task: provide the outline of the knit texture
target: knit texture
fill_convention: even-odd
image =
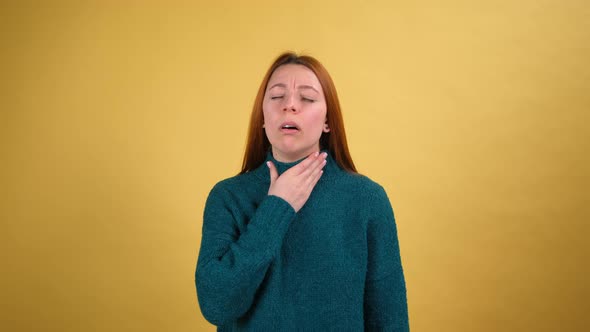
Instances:
[[[388,197],[382,187],[363,175],[349,173],[340,168],[329,154],[323,174],[304,206],[298,213],[282,198],[267,195],[270,182],[269,170],[265,163],[253,171],[221,181],[211,190],[205,206],[201,245],[195,275],[197,294],[201,312],[207,320],[218,327],[218,331],[409,331],[405,282],[402,267],[394,215]],[[280,174],[302,161],[291,163],[277,162],[269,152],[266,159],[273,162]]]

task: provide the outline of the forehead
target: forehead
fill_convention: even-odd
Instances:
[[[317,88],[322,87],[317,77],[312,70],[303,65],[293,64],[287,64],[279,67],[274,71],[269,80],[268,86],[270,87],[274,84],[278,83],[293,84],[293,80],[296,85],[311,85]]]

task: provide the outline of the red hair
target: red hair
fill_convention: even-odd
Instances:
[[[307,55],[298,55],[289,51],[278,56],[266,73],[258,90],[252,110],[248,132],[247,142],[240,174],[248,172],[258,167],[265,161],[267,152],[271,145],[263,129],[263,101],[269,79],[275,70],[282,65],[291,64],[303,65],[313,71],[320,83],[325,97],[327,109],[327,121],[330,131],[321,135],[320,140],[320,149],[327,149],[334,160],[345,170],[353,173],[357,172],[349,152],[348,148],[340,105],[334,84],[329,74],[323,65],[316,59]]]

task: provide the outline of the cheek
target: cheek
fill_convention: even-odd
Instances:
[[[272,122],[273,120],[272,112],[268,112],[263,109],[262,116],[263,114],[263,122],[266,123]]]
[[[266,122],[270,117],[270,112],[268,112],[268,107],[265,101],[262,106],[262,112],[263,120]]]
[[[314,125],[317,126],[323,126],[326,120],[326,117],[327,113],[325,108],[321,108],[314,112],[314,114],[312,120]]]

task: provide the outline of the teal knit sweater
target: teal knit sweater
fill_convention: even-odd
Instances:
[[[265,163],[253,171],[221,181],[211,190],[205,206],[202,239],[195,276],[198,299],[202,314],[221,331],[409,331],[405,282],[401,262],[396,227],[392,208],[383,188],[365,176],[349,173],[340,168],[332,157],[328,156],[324,172],[302,209],[298,213],[282,198],[266,195],[270,184],[269,170]],[[277,162],[269,152],[266,159],[272,161],[280,174],[301,161],[290,163]]]

